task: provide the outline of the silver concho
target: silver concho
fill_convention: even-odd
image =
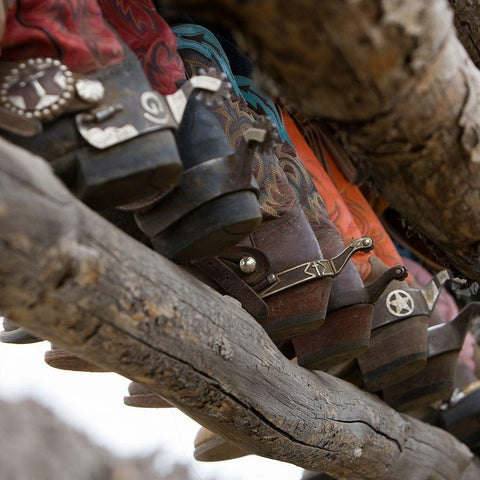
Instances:
[[[246,256],[241,259],[239,263],[240,269],[243,273],[249,274],[255,272],[257,267],[257,262],[255,258],[250,256]]]
[[[99,103],[103,99],[104,95],[104,87],[101,82],[96,80],[84,79],[80,79],[76,82],[75,86],[78,97],[82,100],[88,103],[95,104]]]
[[[415,308],[414,301],[411,295],[407,292],[403,290],[394,290],[389,293],[386,299],[386,306],[389,312],[393,315],[399,317],[404,317],[412,314]]]
[[[74,80],[72,72],[64,65],[60,61],[49,58],[36,58],[20,64],[16,68],[12,68],[6,76],[2,79],[0,87],[0,104],[8,110],[19,115],[40,120],[51,120],[64,111],[73,98],[74,92]]]

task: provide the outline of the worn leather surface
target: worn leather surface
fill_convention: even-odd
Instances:
[[[84,201],[99,209],[128,202],[158,192],[160,187],[156,182],[161,181],[155,173],[159,167],[165,164],[172,165],[172,174],[177,181],[180,174],[181,166],[173,134],[170,130],[152,132],[104,150],[97,150],[86,143],[78,132],[73,115],[64,115],[44,125],[42,133],[30,138],[21,137],[2,131],[2,136],[49,161],[57,174],[77,195],[88,197]],[[105,96],[102,103],[109,104],[115,103],[125,97],[139,96],[140,92],[152,90],[132,52],[127,51],[127,56],[123,62],[91,74],[89,78],[99,80],[105,85]],[[130,175],[143,175],[133,185],[123,182],[118,186],[112,185],[113,191],[104,192],[103,197],[96,195],[96,189],[100,189],[104,178],[107,182],[109,177],[123,179],[126,171]],[[78,175],[79,165],[83,165],[82,171],[89,174],[94,167],[91,190],[82,181],[82,176]],[[101,164],[105,167],[103,171],[99,171]],[[98,178],[99,186],[95,184]],[[118,197],[118,202],[113,201]]]
[[[275,155],[273,151],[268,153],[256,154],[253,161],[253,173],[259,187],[259,202],[263,220],[259,228],[233,249],[223,253],[219,258],[231,269],[233,277],[220,274],[221,269],[215,261],[208,269],[208,263],[203,263],[202,272],[207,272],[220,290],[236,297],[248,311],[261,311],[260,305],[251,295],[251,291],[242,287],[240,282],[244,282],[252,289],[258,292],[268,285],[267,277],[269,273],[275,273],[311,260],[324,257],[309,223],[298,201],[296,194]],[[253,126],[257,115],[249,108],[240,94],[221,47],[209,33],[200,27],[185,28],[175,27],[173,32],[180,33],[179,52],[183,59],[188,77],[198,73],[200,69],[215,68],[219,71],[225,71],[233,86],[230,98],[225,100],[221,106],[212,108],[221,124],[233,148],[239,148],[244,133]],[[281,317],[293,317],[301,314],[298,305],[288,301],[295,295],[294,288],[265,299],[265,303],[273,307],[265,322],[270,323],[273,309],[275,320]],[[311,304],[315,304],[314,310],[317,316],[325,306],[318,305],[319,291],[314,288],[309,288],[303,293],[303,311],[310,310]],[[253,256],[257,259],[257,271],[249,275],[244,274],[240,269],[238,263],[244,253]],[[330,291],[330,281],[315,280],[311,283]],[[281,310],[272,306],[280,301],[284,304]],[[195,41],[201,44],[196,46]],[[318,283],[323,282],[322,287]]]

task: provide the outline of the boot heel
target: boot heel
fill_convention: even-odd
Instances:
[[[451,322],[438,325],[428,328],[427,364],[425,368],[414,376],[383,391],[384,400],[396,409],[404,411],[417,409],[427,406],[435,401],[440,400],[446,401],[450,398],[454,390],[454,383],[458,354],[461,349],[469,326],[472,319],[480,315],[480,302],[471,302]]]
[[[404,279],[407,273],[404,267],[397,266],[387,270],[383,275],[370,285],[353,291],[342,292],[331,297],[328,306],[328,312],[324,324],[318,329],[304,336],[297,337],[292,340],[297,358],[298,364],[310,369],[324,370],[339,364],[351,361],[367,349],[370,342],[370,334],[374,312],[374,303],[392,280]]]
[[[180,263],[193,259],[215,255],[238,242],[250,233],[260,224],[262,217],[257,201],[258,187],[252,176],[252,165],[254,149],[260,142],[247,130],[236,154],[232,149],[220,124],[213,113],[204,105],[191,97],[186,107],[180,127],[177,133],[177,144],[186,169],[179,183],[172,192],[160,199],[154,206],[144,210],[139,210],[135,215],[138,226],[150,239],[157,252]],[[252,127],[253,132],[266,132]]]
[[[148,408],[172,408],[171,404],[167,402],[164,398],[140,384],[135,382],[131,382],[128,387],[129,396],[124,396],[124,404],[131,407]]]
[[[368,350],[359,356],[357,360],[363,376],[366,390],[374,392],[385,389],[410,377],[420,371],[425,365],[427,357],[427,331],[429,319],[444,284],[452,279],[449,272],[444,270],[435,275],[431,281],[422,289],[410,289],[405,283],[395,285],[385,291],[375,306],[372,328],[372,337]]]
[[[365,386],[368,391],[375,392],[381,390],[384,385],[391,385],[411,376],[423,369],[426,363],[428,316],[418,316],[404,321],[396,322],[387,326],[372,330],[370,345],[367,351],[357,358],[362,374]]]
[[[51,349],[45,352],[44,357],[44,361],[50,366],[57,369],[84,372],[106,372],[107,370],[90,362],[70,353],[59,347],[51,344]]]

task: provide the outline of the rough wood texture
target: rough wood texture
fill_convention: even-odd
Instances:
[[[379,189],[419,233],[435,244],[440,253],[469,278],[480,280],[480,136],[479,111],[480,75],[456,36],[451,8],[446,0],[433,0],[428,2],[383,0],[303,0],[294,2],[282,0],[171,0],[165,3],[227,24],[236,31],[244,48],[253,53],[264,76],[270,80],[273,94],[278,92],[286,102],[309,116],[327,119],[335,126],[344,144],[361,169],[363,177]]]
[[[480,64],[480,5],[477,0],[449,0],[454,10],[454,23],[457,30],[457,35],[474,63],[478,67]]]
[[[315,374],[291,363],[282,356],[259,325],[232,300],[219,295],[170,262],[113,227],[72,197],[56,179],[44,161],[0,140],[0,307],[12,321],[84,358],[146,385],[203,425],[249,451],[348,479],[431,480],[458,480],[472,461],[471,452],[449,434],[397,413],[374,397],[343,381],[322,373]]]

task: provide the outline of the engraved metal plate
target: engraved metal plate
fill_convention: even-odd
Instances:
[[[412,314],[414,310],[415,306],[414,301],[412,297],[409,293],[404,290],[394,290],[389,293],[386,299],[386,306],[388,311],[393,315],[397,317],[404,317]]]
[[[167,128],[176,128],[176,123],[163,97],[155,91],[146,91],[141,93],[139,97],[131,97],[125,98],[113,105],[105,105],[87,112],[83,112],[76,115],[76,123],[81,135],[89,144],[98,149],[105,149],[146,133]]]
[[[51,120],[63,112],[74,96],[74,80],[72,72],[64,65],[60,61],[49,58],[36,58],[20,64],[16,68],[12,68],[6,76],[2,79],[0,87],[0,105],[18,115],[41,120]]]

